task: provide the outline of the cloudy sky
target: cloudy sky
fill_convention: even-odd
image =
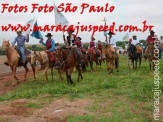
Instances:
[[[108,26],[112,24],[112,22],[116,22],[116,28],[120,25],[137,25],[138,27],[142,27],[142,22],[146,20],[148,25],[154,25],[154,29],[159,35],[163,35],[163,25],[162,27],[163,17],[162,10],[163,0],[61,0],[55,0],[55,2],[57,6],[61,4],[62,3],[71,3],[78,6],[78,10],[74,13],[63,13],[72,25],[77,25],[78,21],[79,22],[83,25],[102,25],[103,23],[103,18],[106,17]],[[7,3],[11,6],[16,4],[25,6],[26,4],[28,7],[28,12],[26,13],[12,13],[14,12],[8,13],[6,10],[4,13],[0,13],[0,26],[10,24],[16,25],[19,24],[25,25],[26,22],[35,17],[37,19],[38,23],[39,26],[43,26],[49,24],[49,25],[53,25],[55,24],[55,20],[53,12],[51,13],[46,13],[46,14],[42,12],[40,13],[37,12],[31,13],[32,6],[30,5],[34,3],[39,3],[39,5],[43,5],[47,4],[52,7],[54,0],[1,0],[0,3],[0,11],[2,11],[2,4]],[[88,3],[88,4],[97,6],[99,5],[104,7],[107,2],[111,5],[115,6],[115,10],[111,13],[110,12],[106,13],[90,13],[88,12],[89,8],[85,10],[84,14],[80,14],[81,10],[81,7],[80,7],[82,3]],[[3,40],[4,39],[8,39],[12,42],[16,36],[16,32],[7,31],[9,32],[2,32],[0,28],[0,46]],[[79,36],[81,36],[84,42],[89,42],[92,32],[79,32]],[[63,42],[62,36],[62,32],[52,32],[54,41]],[[146,39],[149,33],[150,32],[143,32],[145,33],[140,32],[138,32],[133,33],[129,33],[130,36],[134,35],[132,34],[137,34],[139,40],[140,39]],[[94,36],[96,40],[100,40],[104,41],[105,39],[103,33],[104,32],[96,32]],[[116,33],[117,42],[123,40],[124,34],[125,36],[127,32],[122,32],[120,33]],[[38,40],[34,39],[35,38],[30,37],[30,43],[34,44],[38,43]],[[43,36],[44,35],[48,32],[42,32]]]

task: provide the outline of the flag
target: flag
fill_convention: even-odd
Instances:
[[[32,32],[31,36],[37,38],[35,39],[39,39],[42,38],[43,40],[43,37],[40,31],[41,30],[37,30],[38,24],[37,23],[37,19],[36,21],[33,28],[33,34]]]
[[[55,24],[56,26],[61,25],[62,27],[66,25],[67,25],[67,28],[69,26],[69,22],[64,15],[60,12],[58,12],[58,8],[56,6],[54,2],[54,8],[55,20]]]
[[[30,25],[27,31],[26,30],[26,35],[30,34],[30,30],[33,28],[34,22],[37,20],[34,18],[30,20],[26,23],[26,27],[28,24]]]

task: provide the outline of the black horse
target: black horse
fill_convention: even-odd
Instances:
[[[128,55],[130,60],[131,58],[133,69],[137,69],[137,64],[139,58],[139,70],[141,66],[142,54],[141,53],[137,53],[137,49],[136,46],[132,45],[130,45],[128,49]],[[136,65],[136,66],[135,67],[135,65]]]

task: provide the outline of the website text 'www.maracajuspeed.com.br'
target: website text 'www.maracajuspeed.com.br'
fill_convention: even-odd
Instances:
[[[33,28],[28,24],[24,26],[20,24],[14,25],[9,24],[7,25],[3,25],[1,26],[1,30],[2,32],[13,31],[21,30],[22,31],[26,31],[30,29],[31,32],[39,31],[44,32],[49,31],[53,31],[57,32],[60,31],[64,32],[70,30],[68,29],[72,29],[76,31],[76,36],[80,30],[82,33],[83,31],[88,32],[92,32],[92,36],[97,32],[102,32],[102,31],[106,32],[107,31],[111,31],[115,33],[118,32],[140,32],[151,31],[154,26],[152,25],[147,25],[145,20],[143,23],[142,21],[142,26],[141,28],[137,26],[133,25],[119,25],[118,28],[115,28],[116,24],[114,21],[110,26],[106,25],[105,26],[103,25],[81,25],[79,21],[77,24],[78,25],[68,25],[70,26],[64,25],[65,26],[57,25],[58,26],[54,25],[37,26],[34,25]]]

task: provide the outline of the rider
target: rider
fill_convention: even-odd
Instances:
[[[71,25],[67,30],[68,35],[66,40],[64,33],[63,36],[63,38],[66,45],[68,45],[68,48],[74,48],[77,54],[78,59],[80,67],[81,69],[81,58],[79,49],[78,49],[76,44],[75,43],[77,39],[75,35],[72,33],[74,33],[74,29],[72,27],[71,29]]]
[[[155,40],[157,40],[157,36],[156,38],[155,33],[152,29],[150,33],[150,34],[147,39],[146,42],[145,53],[144,57],[146,61],[148,53],[148,46],[149,44],[153,44],[154,46],[154,48],[158,48],[159,49],[159,57],[161,60],[161,53],[160,49],[161,50],[158,44],[157,47],[154,45]]]
[[[46,48],[45,52],[49,53],[50,62],[50,66],[52,66],[52,61],[53,63],[55,59],[54,56],[53,52],[54,54],[55,45],[55,41],[50,37],[54,36],[50,34],[52,33],[47,33],[49,34],[45,35],[47,38],[46,44],[45,41],[44,43],[42,38],[41,37],[40,42],[41,43],[45,46],[46,46]]]
[[[102,53],[102,44],[100,40],[98,40],[98,48]]]
[[[133,39],[131,43],[131,45],[134,45],[136,49],[135,51],[137,51],[134,53],[138,53],[141,54],[143,49],[138,45],[140,44],[139,40],[138,40],[136,35],[133,35]]]
[[[17,31],[17,36],[14,41],[13,43],[12,41],[13,48],[17,42],[17,48],[20,50],[22,58],[22,62],[24,65],[26,60],[25,53],[25,42],[29,42],[29,34],[26,35],[28,36],[23,36],[22,33],[22,31],[20,30]]]
[[[111,44],[112,46],[110,48],[111,52],[115,53],[115,56],[117,56],[116,50],[117,52],[116,43],[116,39],[113,35],[114,33],[110,31],[108,34],[109,36],[109,38],[106,38],[106,44]]]
[[[86,51],[83,47],[82,38],[81,37],[77,37],[75,44],[76,43],[78,49],[85,54],[86,54]]]

